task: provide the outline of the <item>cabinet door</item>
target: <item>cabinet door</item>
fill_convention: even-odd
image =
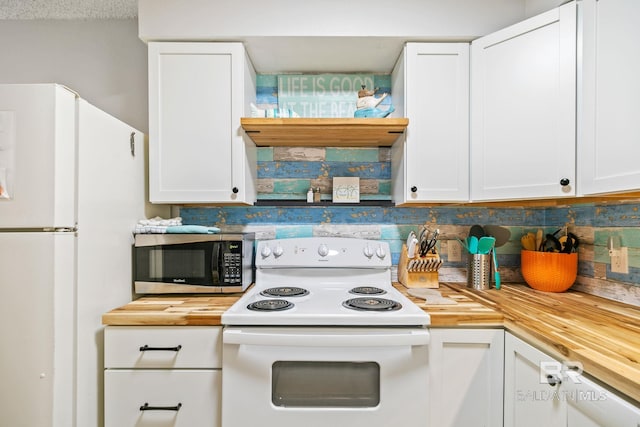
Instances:
[[[640,78],[640,51],[637,44],[640,39],[640,28],[636,22],[640,14],[640,3],[636,0],[583,0],[582,4],[583,40],[583,116],[580,121],[581,136],[578,147],[578,171],[580,180],[578,190],[582,194],[592,194],[636,190],[640,189],[640,124]]]
[[[503,368],[504,330],[495,330],[432,329],[429,349],[430,401],[430,425],[443,427],[452,426],[502,426],[503,412]]]
[[[149,167],[150,201],[157,203],[239,202],[252,203],[255,196],[252,192],[252,184],[244,181],[248,164],[245,149],[244,133],[240,129],[240,118],[245,110],[245,92],[251,91],[250,84],[245,89],[246,81],[256,80],[241,43],[149,43],[149,132],[150,140]]]
[[[465,43],[407,43],[403,55],[396,66],[392,75],[394,103],[398,103],[398,112],[410,119],[404,141],[397,141],[392,150],[393,190],[394,201],[398,204],[434,201],[467,201],[469,197],[469,141],[468,130],[469,108],[469,45]]]
[[[505,333],[504,409],[504,427],[537,427],[541,426],[552,427],[565,426],[567,417],[566,401],[561,396],[559,390],[561,378],[556,378],[559,364],[556,360],[521,340],[508,333]],[[554,376],[550,379],[546,375]]]
[[[583,376],[579,376],[576,381],[565,381],[561,387],[563,391],[563,396],[566,396],[568,409],[567,427],[640,427],[640,408],[625,400],[611,391],[606,389]]]
[[[106,369],[105,374],[105,427],[220,427],[221,417],[220,413],[221,401],[221,371],[217,370],[120,370]]]
[[[575,176],[576,76],[576,4],[572,2],[497,32],[474,41],[471,47],[472,67],[471,88],[471,200],[498,200],[571,196],[575,194],[574,180]]]

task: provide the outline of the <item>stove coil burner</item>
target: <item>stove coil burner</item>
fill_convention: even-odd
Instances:
[[[371,286],[359,286],[361,287],[356,287],[350,290],[349,293],[359,295],[381,295],[386,293],[386,291],[380,288]]]
[[[395,301],[381,298],[362,297],[347,300],[343,302],[343,306],[350,309],[365,311],[395,311],[403,307],[401,304]]]
[[[288,301],[279,299],[272,299],[270,300],[260,300],[247,305],[247,309],[255,311],[262,311],[266,312],[271,311],[281,311],[293,308],[294,304]]]
[[[297,287],[276,287],[274,288],[270,288],[263,290],[260,294],[264,296],[271,297],[295,297],[308,295],[309,291],[303,288]]]

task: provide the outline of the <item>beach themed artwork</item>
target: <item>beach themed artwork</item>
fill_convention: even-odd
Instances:
[[[359,177],[333,177],[333,197],[332,201],[335,203],[359,203],[360,199]]]

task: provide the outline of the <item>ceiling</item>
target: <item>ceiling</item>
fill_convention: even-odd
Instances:
[[[127,19],[137,17],[137,0],[19,0],[0,0],[0,19]]]

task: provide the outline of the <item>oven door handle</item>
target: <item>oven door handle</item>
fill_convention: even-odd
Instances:
[[[424,346],[429,344],[430,336],[428,329],[413,330],[400,333],[396,332],[354,333],[341,334],[337,333],[314,333],[310,334],[298,333],[287,333],[244,331],[239,329],[225,329],[223,333],[223,344],[270,346],[311,347],[368,347],[379,346],[383,347],[398,346]]]

